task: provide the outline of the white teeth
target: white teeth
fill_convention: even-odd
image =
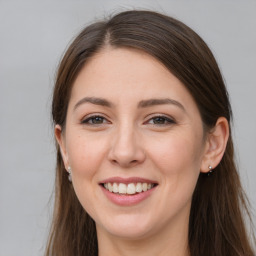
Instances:
[[[127,194],[135,194],[136,193],[135,188],[135,184],[131,183],[129,185],[128,183],[127,190]]]
[[[127,188],[126,184],[120,183],[118,189],[119,187],[119,191],[117,191],[121,194],[126,194],[127,192]]]
[[[113,190],[113,188],[111,183],[108,183],[108,189],[111,193]]]
[[[136,186],[136,192],[140,193],[141,191],[142,193],[142,184],[141,183],[137,183]]]
[[[149,190],[155,186],[151,183],[143,183],[137,182],[139,183],[131,183],[127,184],[121,183],[104,183],[104,187],[109,191],[115,193],[123,194],[127,194],[131,195],[137,193],[145,192],[148,190]]]
[[[147,183],[143,183],[142,185],[142,189],[144,192],[147,191]]]
[[[118,193],[119,191],[117,183],[113,183],[113,191],[114,193]]]

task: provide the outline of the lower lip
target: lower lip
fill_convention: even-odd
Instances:
[[[101,187],[104,193],[109,200],[115,204],[122,206],[130,206],[135,205],[145,200],[154,192],[156,187],[151,188],[153,189],[147,190],[146,192],[136,193],[138,194],[128,195],[129,194],[122,195],[110,192],[102,186]]]

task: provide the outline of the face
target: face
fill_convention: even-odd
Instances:
[[[68,108],[65,130],[57,126],[56,133],[61,149],[66,168],[70,165],[72,172],[72,182],[78,198],[84,208],[96,222],[97,231],[115,236],[133,239],[156,235],[165,230],[179,230],[181,226],[188,223],[191,199],[204,157],[205,147],[203,126],[198,109],[193,99],[182,83],[174,76],[159,62],[151,56],[137,50],[122,48],[117,49],[107,48],[98,53],[86,63],[74,83]]]

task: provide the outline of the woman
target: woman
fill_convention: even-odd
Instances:
[[[243,218],[243,211],[248,212],[246,201],[234,163],[232,138],[230,126],[231,112],[228,96],[221,74],[212,53],[200,37],[184,24],[172,18],[157,13],[146,11],[128,11],[119,14],[106,21],[94,23],[83,30],[70,46],[62,60],[58,72],[53,97],[52,112],[57,143],[57,169],[55,207],[52,228],[46,255],[180,255],[184,256],[191,255],[226,255],[253,255]]]

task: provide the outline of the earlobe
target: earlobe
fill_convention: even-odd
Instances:
[[[55,135],[55,137],[60,148],[60,150],[64,164],[67,170],[69,164],[68,163],[68,157],[65,146],[65,142],[63,137],[62,130],[61,126],[57,124],[55,127],[54,131]]]
[[[201,172],[205,173],[209,172],[209,166],[211,166],[211,170],[215,168],[220,162],[224,154],[229,136],[229,125],[227,119],[223,117],[220,117],[217,121],[215,127],[211,130],[207,136],[206,148],[201,167]]]

